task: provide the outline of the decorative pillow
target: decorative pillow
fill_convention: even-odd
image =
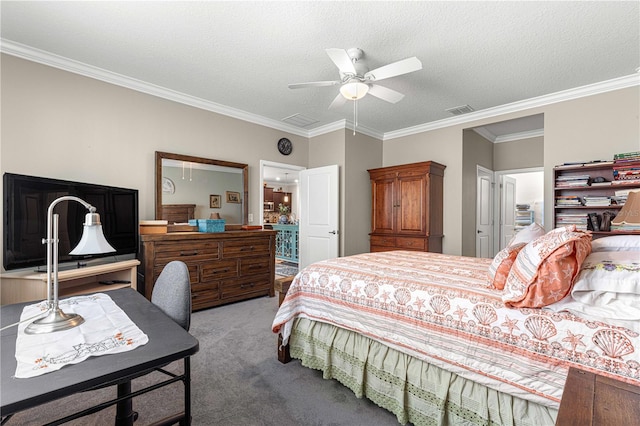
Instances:
[[[592,252],[609,251],[640,251],[640,235],[621,235],[617,236],[613,236],[598,238],[592,242]]]
[[[508,246],[501,250],[494,258],[492,263],[489,268],[488,275],[489,281],[492,287],[499,290],[503,290],[508,276],[512,266],[518,254],[522,248],[527,244],[523,242]]]
[[[585,258],[591,252],[591,233],[576,230],[574,226],[563,228],[558,228],[527,244],[519,253],[512,267],[507,279],[502,298],[506,305],[512,307],[519,307],[539,308],[557,302],[563,298],[570,292],[572,284]]]
[[[542,236],[546,233],[545,229],[537,223],[532,223],[515,234],[509,242],[508,246],[516,245],[522,243],[528,243]]]

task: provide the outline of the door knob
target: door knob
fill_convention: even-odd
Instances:
[[[331,234],[336,235],[338,232],[335,230],[331,231],[328,232]]]
[[[482,232],[479,230],[477,230],[477,233],[479,234]]]

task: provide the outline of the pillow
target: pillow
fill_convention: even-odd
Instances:
[[[617,236],[613,236],[598,238],[592,242],[592,252],[607,251],[640,251],[640,235],[621,235]]]
[[[622,320],[640,320],[640,254],[635,251],[604,251],[591,253],[585,260],[571,292],[572,298],[585,306],[584,311],[597,317]]]
[[[508,246],[501,250],[494,258],[489,268],[488,275],[490,286],[499,290],[503,290],[509,273],[516,258],[521,249],[527,245],[523,242]]]
[[[542,236],[546,233],[545,229],[539,224],[535,222],[522,229],[514,235],[507,245],[510,246],[515,245],[521,243],[528,243]]]
[[[568,294],[584,260],[591,250],[591,233],[576,230],[574,226],[563,228],[558,228],[529,243],[521,250],[516,259],[507,278],[502,299],[506,306],[519,308],[523,307],[538,308],[557,302]]]

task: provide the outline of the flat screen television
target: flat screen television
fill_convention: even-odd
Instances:
[[[138,248],[138,190],[9,173],[4,173],[3,180],[3,262],[5,270],[9,270],[32,267],[41,271],[46,265],[46,245],[42,244],[42,239],[46,238],[47,226],[47,210],[52,201],[62,196],[69,195],[76,196],[96,207],[96,211],[100,216],[104,234],[108,242],[116,249],[115,253],[85,256],[72,256],[68,253],[75,247],[81,238],[84,218],[88,210],[80,203],[73,201],[65,201],[57,204],[53,212],[59,214],[59,264],[75,262],[78,267],[94,258],[136,255]]]

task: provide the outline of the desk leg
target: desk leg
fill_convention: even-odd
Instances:
[[[184,377],[185,375],[184,384],[184,393],[185,391],[184,400],[185,405],[184,410],[185,415],[183,420],[180,424],[186,426],[191,425],[191,394],[190,371],[190,357],[184,357]]]
[[[115,426],[133,426],[135,418],[135,413],[132,408],[132,398],[127,398],[117,403],[116,416]],[[128,382],[117,384],[117,392],[118,398],[131,394],[131,381],[126,381]]]

